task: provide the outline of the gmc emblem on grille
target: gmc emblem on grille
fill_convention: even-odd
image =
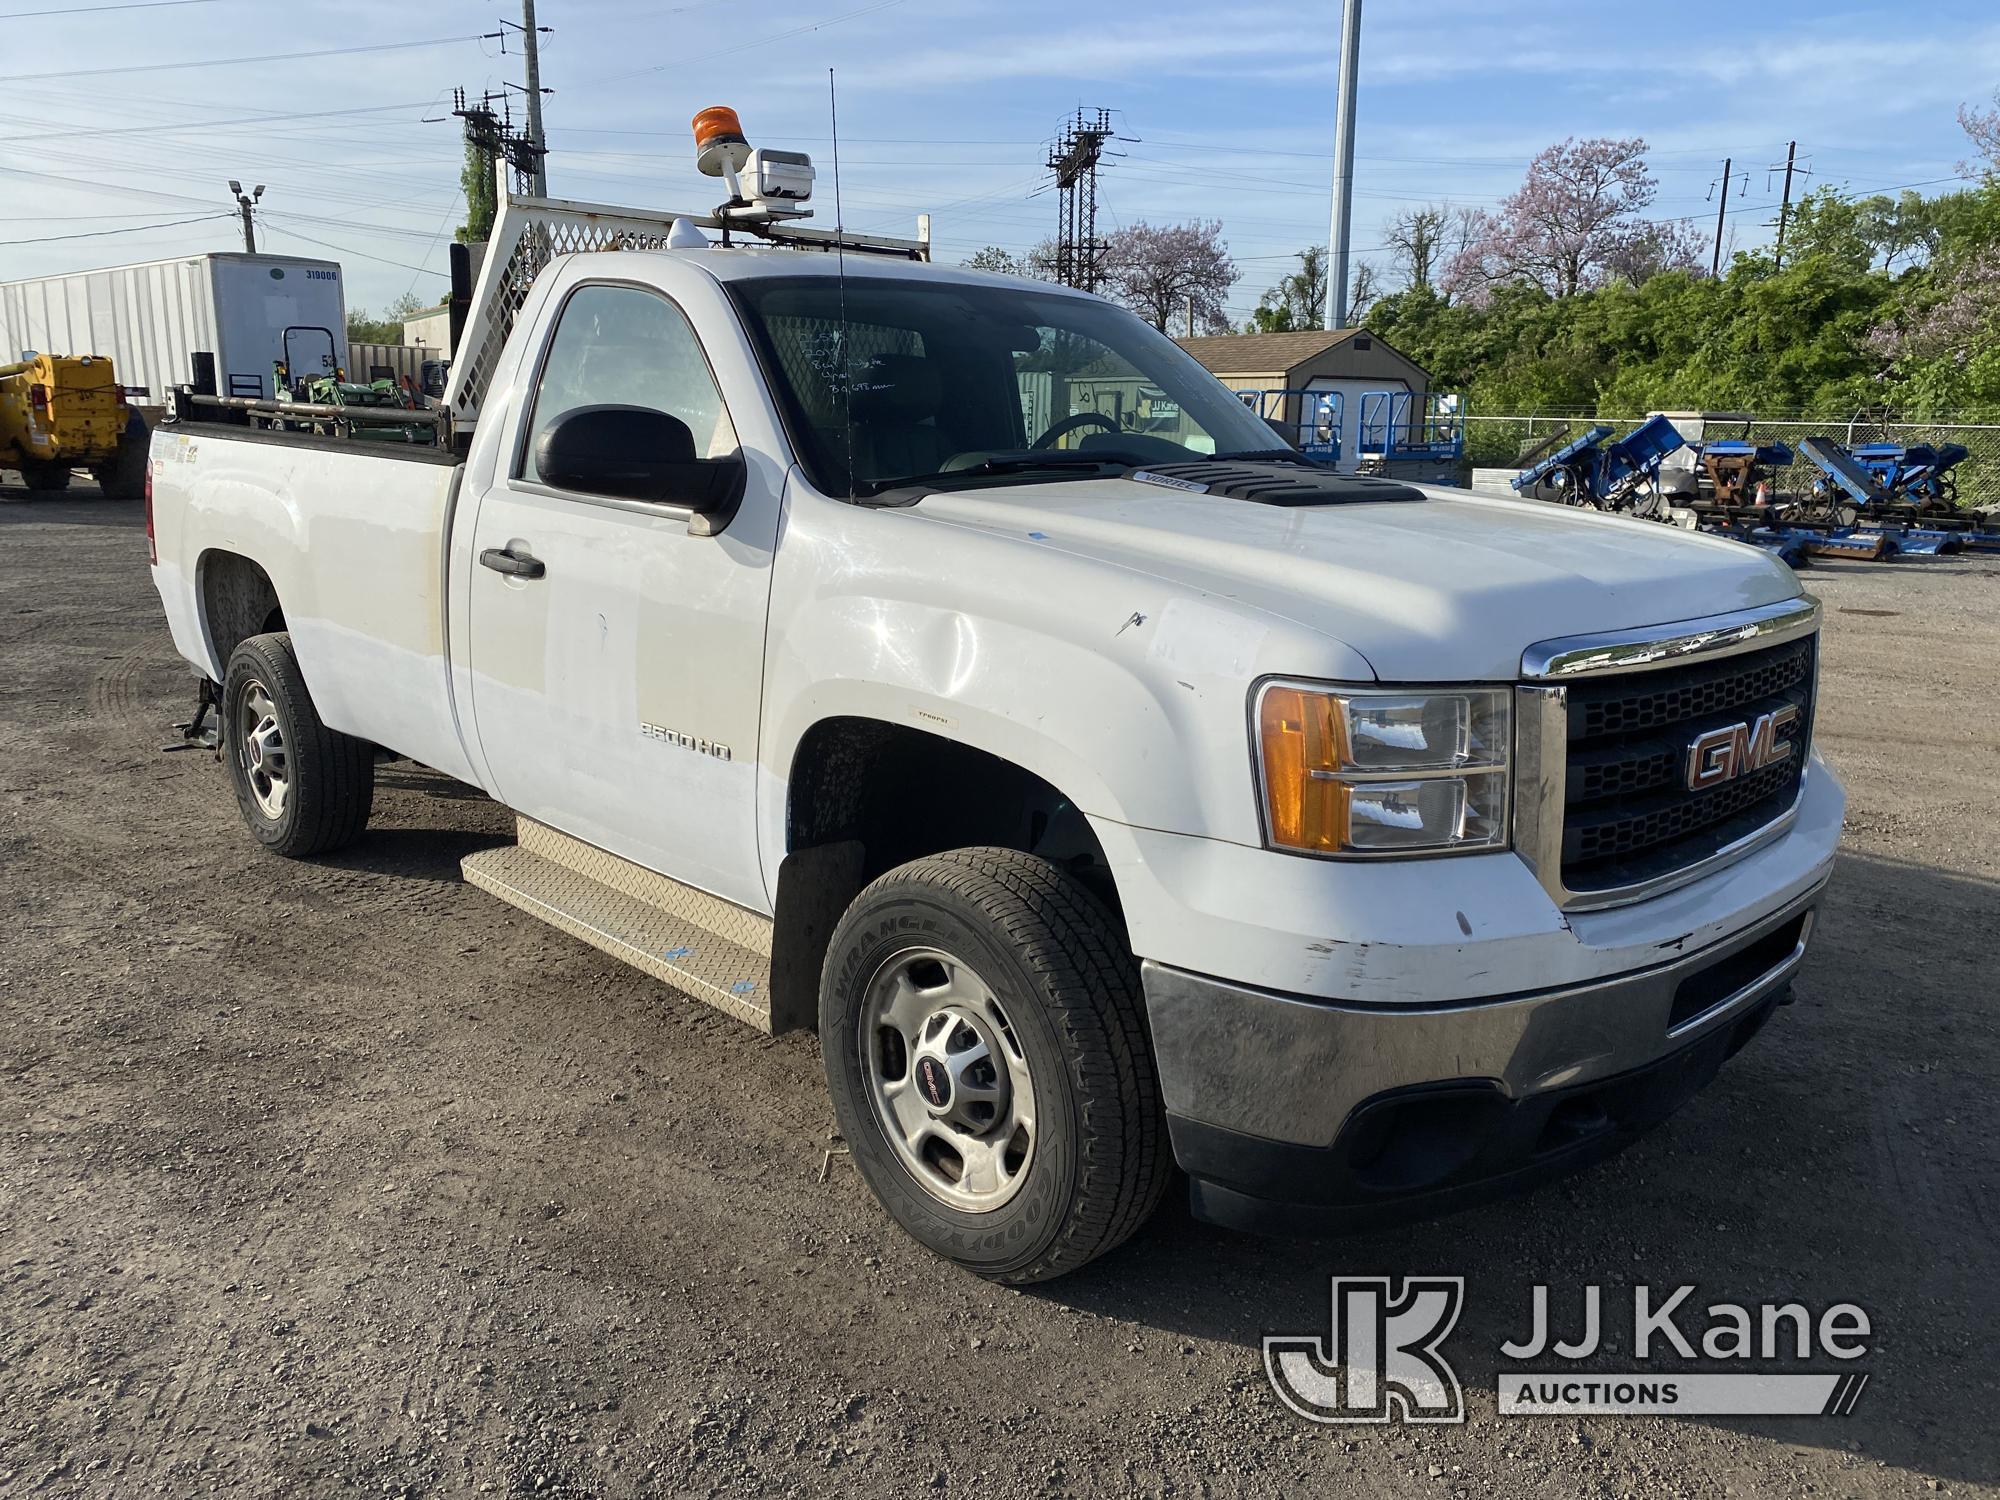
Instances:
[[[1697,791],[1716,786],[1789,759],[1793,752],[1793,741],[1784,737],[1800,716],[1796,705],[1786,705],[1747,723],[1741,723],[1707,732],[1695,739],[1689,747],[1685,775],[1687,788]]]

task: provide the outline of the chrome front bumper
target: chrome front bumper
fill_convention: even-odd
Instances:
[[[1319,1202],[1416,1197],[1525,1169],[1546,1145],[1545,1128],[1501,1159],[1475,1138],[1433,1154],[1434,1173],[1420,1161],[1402,1174],[1353,1175],[1359,1136],[1379,1156],[1386,1121],[1423,1119],[1411,1128],[1501,1138],[1500,1116],[1544,1113],[1560,1099],[1572,1123],[1587,1123],[1594,1087],[1610,1102],[1622,1080],[1654,1080],[1664,1071],[1702,1074],[1665,1106],[1676,1107],[1763,1018],[1803,961],[1825,883],[1720,942],[1636,972],[1585,985],[1438,1007],[1327,1002],[1272,993],[1147,962],[1142,968],[1149,1020],[1177,1157],[1196,1180],[1198,1203],[1204,1178],[1257,1194],[1274,1183],[1300,1185],[1286,1195]],[[1611,1125],[1627,1124],[1616,1102],[1605,1103]],[[1343,1180],[1301,1184],[1321,1168]],[[1700,1059],[1701,1069],[1675,1068],[1676,1058]],[[1464,1100],[1441,1112],[1426,1101]],[[1581,1140],[1556,1139],[1566,1153]]]

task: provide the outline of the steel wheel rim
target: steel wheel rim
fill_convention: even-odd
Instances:
[[[865,986],[858,1038],[864,1084],[873,1113],[902,1166],[933,1199],[960,1212],[990,1213],[1014,1199],[1025,1181],[1035,1153],[1036,1101],[1030,1072],[1013,1025],[988,984],[964,961],[935,948],[910,948],[890,956],[879,965]]]
[[[289,755],[274,703],[266,687],[257,679],[247,681],[240,697],[239,723],[245,726],[238,739],[237,754],[254,802],[263,814],[274,821],[282,818],[289,799],[290,781]]]

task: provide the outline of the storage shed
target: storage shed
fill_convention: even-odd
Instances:
[[[403,341],[405,345],[424,347],[431,358],[448,358],[450,354],[450,313],[448,307],[441,307],[403,321]]]
[[[1340,469],[1351,471],[1357,463],[1361,396],[1368,391],[1403,390],[1419,396],[1428,390],[1428,372],[1366,328],[1185,337],[1176,341],[1230,389],[1246,391],[1339,392],[1344,400]],[[1280,413],[1275,402],[1266,404],[1265,414],[1296,425],[1302,418],[1300,397],[1287,398]]]

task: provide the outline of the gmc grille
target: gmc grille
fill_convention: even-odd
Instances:
[[[1567,740],[1561,851],[1561,884],[1580,895],[1657,879],[1699,862],[1784,816],[1798,797],[1810,743],[1816,636],[1758,651],[1674,668],[1573,682],[1568,689]],[[1790,704],[1799,718],[1783,738],[1793,749],[1786,759],[1697,791],[1686,786],[1689,749],[1703,733],[1757,720]]]

